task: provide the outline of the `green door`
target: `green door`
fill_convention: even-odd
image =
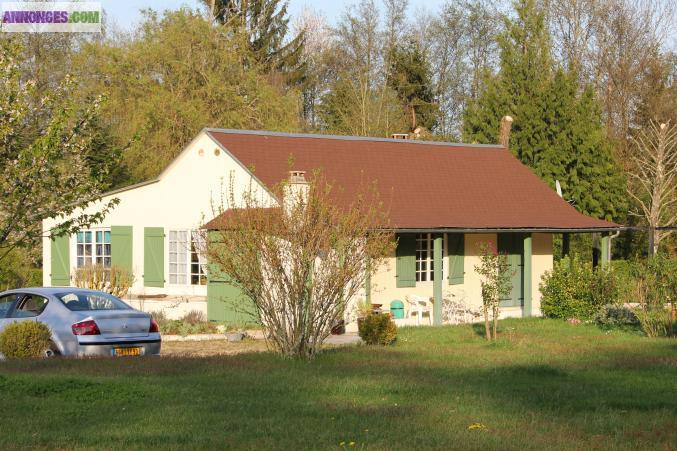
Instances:
[[[215,265],[208,265],[208,283],[207,287],[208,311],[208,320],[213,321],[224,322],[230,324],[249,324],[257,322],[254,304],[248,297],[243,294],[241,290],[229,283],[229,277],[220,272]],[[219,232],[209,232],[209,239],[208,244],[210,247],[219,246]]]
[[[500,233],[498,236],[498,249],[499,253],[507,255],[512,284],[512,291],[509,296],[501,299],[500,305],[506,307],[519,307],[523,305],[524,297],[524,288],[523,284],[524,276],[524,242],[523,244],[524,235],[520,233]]]

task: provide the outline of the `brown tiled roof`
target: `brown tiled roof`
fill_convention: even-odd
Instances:
[[[229,209],[225,211],[205,224],[204,224],[203,229],[212,230],[219,230],[228,229],[231,221],[238,218],[245,210],[236,208],[234,209]],[[254,209],[258,211],[253,216],[253,220],[264,218],[267,216],[273,221],[282,214],[282,209],[278,207],[276,208],[266,208]]]
[[[370,138],[283,134],[279,133],[208,129],[208,133],[267,186],[273,186],[288,176],[290,158],[294,161],[292,169],[310,171],[320,169],[326,179],[339,185],[343,191],[337,195],[337,202],[348,204],[358,188],[367,182],[376,181],[382,199],[389,210],[391,226],[398,229],[550,229],[573,230],[619,228],[617,224],[585,216],[574,209],[508,151],[499,145],[469,145]]]

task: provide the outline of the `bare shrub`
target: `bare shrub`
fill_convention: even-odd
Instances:
[[[246,193],[241,200],[230,197],[230,205],[242,206],[228,212],[218,230],[210,232],[205,252],[214,271],[218,271],[251,300],[273,349],[285,356],[312,358],[337,322],[343,318],[348,302],[358,294],[364,285],[368,270],[374,273],[394,248],[393,234],[383,229],[387,224],[387,216],[374,185],[358,188],[358,195],[348,200],[317,172],[306,185],[300,187],[282,184],[272,189],[283,201],[283,205],[262,205],[254,193]]]
[[[74,275],[73,284],[77,287],[107,292],[117,297],[124,297],[128,292],[134,281],[133,275],[125,268],[115,265],[108,268],[100,264],[95,265],[89,265],[77,268]]]

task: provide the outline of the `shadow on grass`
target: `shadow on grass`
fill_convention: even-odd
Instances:
[[[14,362],[0,367],[3,376],[0,382],[0,423],[17,434],[0,439],[0,444],[34,447],[181,448],[330,448],[354,441],[376,449],[465,448],[483,449],[564,447],[581,449],[599,447],[594,438],[607,433],[605,447],[658,448],[673,442],[668,425],[677,419],[677,399],[666,395],[673,391],[677,358],[666,354],[677,350],[677,343],[640,340],[626,348],[627,340],[600,344],[583,355],[580,332],[596,334],[595,330],[573,329],[558,323],[541,323],[546,331],[537,333],[520,330],[530,340],[521,348],[506,350],[512,361],[478,339],[468,344],[459,341],[476,331],[476,326],[407,331],[402,345],[387,348],[363,346],[329,349],[312,362],[289,360],[267,353],[201,358],[176,358],[121,360]],[[565,358],[540,347],[541,333],[575,337]],[[468,432],[468,425],[477,421],[490,424],[490,432]],[[462,354],[447,358],[437,350],[463,346]],[[665,435],[643,436],[648,427],[667,429]],[[615,434],[615,430],[637,431],[637,438]],[[595,363],[593,367],[577,365],[578,358]],[[79,427],[71,427],[75,417]],[[49,430],[63,431],[53,436]],[[508,322],[506,328],[520,323]]]

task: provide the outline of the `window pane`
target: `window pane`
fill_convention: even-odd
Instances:
[[[104,257],[103,262],[104,266],[108,268],[111,267],[111,258],[109,257]]]
[[[85,243],[91,243],[92,241],[92,233],[89,231],[85,232],[84,231]]]
[[[111,236],[111,232],[109,231],[105,231],[104,234],[104,243],[110,243]]]
[[[84,241],[84,236],[83,232],[78,232],[77,235],[77,242],[79,243],[83,243]]]

